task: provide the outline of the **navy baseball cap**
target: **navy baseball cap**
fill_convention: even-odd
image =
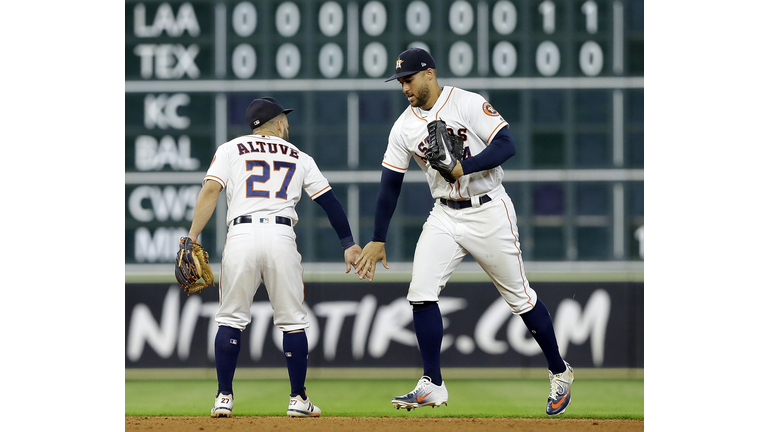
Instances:
[[[284,109],[276,99],[271,97],[262,97],[252,101],[246,110],[246,120],[250,128],[254,129],[262,125],[282,113],[287,114],[294,110],[292,109]]]
[[[384,82],[387,82],[402,77],[410,75],[429,68],[436,69],[435,61],[428,52],[420,48],[411,48],[404,51],[400,54],[396,63],[395,73]]]

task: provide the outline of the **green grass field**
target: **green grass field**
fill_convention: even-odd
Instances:
[[[448,405],[437,408],[420,408],[409,412],[403,409],[397,411],[390,403],[391,397],[412,391],[416,379],[307,379],[307,389],[312,401],[322,409],[324,416],[378,417],[383,416],[410,417],[546,417],[544,410],[549,389],[548,379],[457,379],[445,380],[450,396]],[[190,380],[182,379],[126,379],[125,384],[125,416],[208,416],[218,387],[215,379]],[[578,374],[572,388],[572,403],[563,417],[589,418],[644,419],[644,379],[579,379]],[[287,379],[236,379],[234,384],[235,396],[234,413],[238,416],[284,416],[287,408],[289,388]]]

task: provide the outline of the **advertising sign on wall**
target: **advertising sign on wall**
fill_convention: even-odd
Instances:
[[[310,326],[307,331],[310,367],[421,367],[421,362],[413,326],[411,306],[406,299],[407,283],[305,283],[305,298]],[[643,367],[643,282],[581,283],[542,283],[531,284],[551,313],[561,353],[575,367]],[[198,294],[187,296],[174,284],[126,284],[125,368],[168,367],[214,367],[214,341],[217,325],[214,319],[218,306],[218,290],[210,287]],[[442,363],[443,367],[546,367],[546,360],[520,318],[514,315],[491,283],[450,283],[439,298],[444,327]],[[238,367],[284,367],[281,331],[271,323],[273,312],[263,285],[257,292],[251,307],[252,322],[243,333]]]

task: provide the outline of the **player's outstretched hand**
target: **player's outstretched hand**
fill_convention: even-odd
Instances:
[[[349,273],[353,264],[358,258],[358,257],[362,251],[362,249],[359,245],[355,244],[344,251],[344,255],[346,266],[346,272],[344,273]]]
[[[385,243],[372,241],[368,243],[362,251],[354,265],[356,274],[358,274],[360,279],[368,278],[370,282],[373,280],[376,268],[377,262],[382,261],[383,266],[387,269],[389,269],[386,258]]]

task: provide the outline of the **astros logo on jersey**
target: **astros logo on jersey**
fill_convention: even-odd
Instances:
[[[401,65],[403,62],[399,57],[396,63],[396,70],[399,69],[401,69]]]
[[[485,102],[483,105],[483,110],[487,115],[492,116],[499,116],[499,113],[493,108],[489,102]]]

